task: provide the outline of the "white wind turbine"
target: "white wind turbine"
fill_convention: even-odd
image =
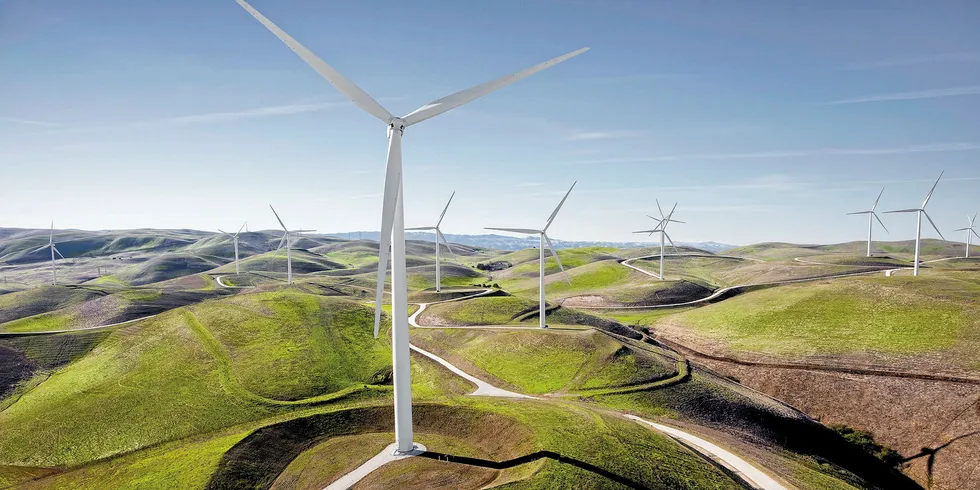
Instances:
[[[927,195],[921,207],[917,208],[899,210],[887,211],[884,213],[910,213],[915,212],[917,215],[917,223],[915,243],[914,270],[912,275],[917,276],[919,271],[920,259],[921,219],[924,214],[930,223],[945,242],[945,239],[935,224],[926,212],[925,208],[932,196],[944,172],[943,170]]]
[[[546,243],[566,280],[570,285],[570,280],[561,263],[558,255],[550,239],[546,233],[571,191],[577,183],[576,180],[572,185],[548,219],[543,229],[539,230],[533,229],[511,228],[497,228],[489,227],[484,229],[534,235],[539,235],[539,328],[547,328],[545,317],[546,317],[545,278],[545,245]]]
[[[658,223],[653,230],[640,230],[633,233],[647,233],[652,236],[653,233],[660,233],[660,253],[659,276],[661,280],[664,280],[664,265],[665,243],[665,238],[669,241],[672,247],[676,248],[670,236],[666,233],[665,229],[669,223],[685,223],[682,221],[671,219],[677,207],[676,201],[670,212],[665,216],[658,200],[656,202],[661,218],[657,218],[650,215],[646,215]]]
[[[398,452],[406,453],[414,449],[412,421],[410,363],[404,232],[403,186],[401,140],[405,128],[446,112],[526,77],[585,52],[589,48],[583,48],[515,73],[436,100],[403,117],[395,117],[369,95],[290,36],[243,0],[235,0],[247,11],[289,47],[309,65],[357,106],[386,124],[388,147],[382,211],[375,319],[375,338],[379,331],[384,285],[390,250],[392,263],[392,337],[396,445]],[[392,43],[393,51],[400,49],[397,40]]]
[[[882,188],[871,209],[866,211],[847,213],[847,215],[852,215],[869,214],[869,223],[867,245],[867,258],[872,256],[871,248],[872,244],[872,237],[873,219],[877,219],[879,223],[886,232],[886,233],[890,233],[878,216],[875,211],[877,205],[883,192],[884,188]]]
[[[980,239],[980,234],[977,234],[975,227],[975,221],[979,212],[971,218],[968,214],[967,216],[970,223],[969,227],[958,229],[953,231],[965,231],[967,236],[966,245],[966,249],[965,258],[970,258],[970,248],[972,244],[972,236],[975,235]]]
[[[270,207],[284,231],[284,233],[274,255],[275,256],[285,243],[287,254],[287,285],[292,285],[291,253],[291,234],[298,234],[306,232],[313,232],[316,230],[288,230],[272,206],[270,204]]]
[[[53,222],[52,220],[49,238],[49,243],[30,252],[32,254],[43,250],[50,247],[51,253],[52,281],[53,286],[57,284],[57,280],[55,260],[55,253],[63,259],[66,259],[56,247],[53,241]]]
[[[243,224],[241,228],[235,234],[231,234],[223,231],[219,229],[218,231],[232,238],[233,239],[234,247],[235,263],[236,275],[240,274],[239,269],[239,251],[238,246],[239,242],[238,237],[244,227],[245,228],[246,224]]]
[[[454,196],[455,192],[453,192],[443,211],[440,215],[436,225],[432,227],[422,227],[406,228],[406,230],[417,231],[426,230],[434,230],[435,236],[435,253],[436,267],[435,272],[436,288],[436,292],[441,292],[441,286],[440,251],[440,240],[443,242],[451,254],[455,257],[455,255],[446,239],[440,230],[440,226],[443,219]]]

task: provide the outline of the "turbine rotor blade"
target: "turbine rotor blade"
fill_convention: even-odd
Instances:
[[[569,195],[577,183],[577,181],[575,181],[566,193],[553,212],[548,219],[543,231],[546,231],[550,226],[561,208]]]
[[[946,241],[944,237],[929,215],[923,210],[922,212],[926,217],[935,230],[939,234],[943,241]]]
[[[663,232],[665,237],[667,238],[672,248],[673,247],[676,250],[674,251],[678,251],[671,238],[666,232]]]
[[[437,228],[435,227],[429,226],[427,227],[417,227],[405,228],[406,231],[419,231],[430,230],[434,230]]]
[[[846,215],[857,215],[873,213],[873,211],[860,211],[862,212],[858,212],[846,213]]]
[[[402,179],[402,160],[400,134],[395,134],[396,129],[391,128],[389,132],[389,145],[386,166],[381,224],[381,230],[379,240],[379,257],[377,277],[374,337],[377,338],[379,333],[382,309],[383,295],[390,252],[391,241],[397,203],[400,198],[400,190]]]
[[[245,227],[246,225],[244,222],[243,224],[235,235],[237,237]]]
[[[284,231],[288,231],[287,227],[284,224],[270,203],[270,208],[273,212],[276,218],[282,227]]]
[[[365,92],[277,26],[243,0],[236,0],[239,4],[298,55],[304,61],[358,107],[379,119],[387,124],[393,119],[392,115],[382,106]]]
[[[284,233],[277,248],[276,249],[276,253],[280,250],[287,240],[288,232]]]
[[[441,239],[455,260],[456,256],[456,255],[450,246],[448,241],[442,233],[437,227],[436,230],[437,238]],[[438,247],[438,243],[437,241],[437,245]]]
[[[43,245],[43,246],[29,252],[29,254],[32,254],[43,250],[51,246],[50,244],[45,244],[47,245]]]
[[[647,230],[635,231],[632,233],[636,234],[645,233],[651,233],[658,232],[661,230],[657,229],[653,229],[655,230]]]
[[[55,253],[63,259],[65,259],[65,258],[58,249],[54,246],[50,247],[53,249]]]
[[[922,210],[921,208],[916,208],[914,209],[905,209],[899,210],[887,211],[883,212],[886,214],[893,213],[907,213],[918,212]]]
[[[533,74],[578,55],[588,50],[590,48],[582,48],[515,73],[497,79],[450,95],[431,102],[423,106],[402,118],[406,126],[410,126],[453,109]]]
[[[436,228],[438,228],[442,221],[454,196],[455,194],[455,190],[451,195],[451,196],[445,207],[440,215],[437,223]]]
[[[660,205],[658,199],[655,199],[656,205],[657,203],[658,211],[660,212],[661,218],[662,219],[666,218]]]
[[[978,236],[976,237],[980,238],[980,233],[979,235],[975,229],[971,229],[971,230],[975,236]]]
[[[550,250],[566,280],[566,281],[570,286],[570,279],[563,267],[559,257],[550,239],[546,234],[542,233]]]
[[[928,194],[927,195],[921,207],[924,209],[931,198],[934,192],[936,187],[941,179],[942,175],[943,175],[944,171],[942,171],[939,177],[932,187]]]
[[[879,202],[880,198],[883,193],[884,189],[884,187],[883,187],[875,201],[871,209],[872,213],[876,208],[876,207]]]
[[[538,234],[542,233],[542,230],[527,229],[515,228],[500,228],[486,227],[487,230],[503,231],[515,233],[528,234]]]
[[[877,213],[872,212],[871,214],[872,214],[886,232],[886,233],[890,234],[890,233],[887,228],[883,223]]]

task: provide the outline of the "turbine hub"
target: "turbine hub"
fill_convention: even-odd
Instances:
[[[396,117],[392,117],[389,121],[389,130],[396,130],[402,133],[405,127],[405,123],[403,119]]]

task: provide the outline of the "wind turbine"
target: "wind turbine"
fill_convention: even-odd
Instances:
[[[441,286],[440,253],[440,239],[443,242],[451,254],[455,257],[455,255],[446,239],[440,229],[440,225],[456,192],[453,192],[443,211],[440,215],[436,225],[433,227],[423,227],[407,228],[405,229],[414,231],[421,230],[434,230],[435,234],[435,249],[436,267],[435,271],[436,277],[436,292],[441,292]]]
[[[57,279],[55,261],[55,253],[63,259],[65,258],[61,253],[56,247],[53,241],[53,220],[51,226],[49,237],[49,243],[30,252],[32,254],[43,250],[50,247],[51,253],[52,281],[52,285],[57,285]]]
[[[873,219],[876,219],[885,231],[889,233],[886,227],[875,212],[876,207],[885,188],[882,188],[871,209],[866,211],[847,213],[847,215],[852,215],[869,214],[869,222],[867,246],[867,257],[871,257],[872,235]]]
[[[885,213],[910,213],[915,212],[917,215],[917,223],[915,243],[915,247],[914,268],[913,275],[917,276],[919,271],[920,259],[921,218],[924,214],[930,223],[945,242],[945,239],[938,228],[925,211],[926,206],[933,194],[944,172],[943,170],[929,192],[920,208],[905,209],[901,210],[886,211]]]
[[[966,245],[966,249],[965,258],[970,258],[970,249],[972,242],[972,236],[975,235],[980,239],[980,234],[977,234],[974,224],[978,214],[980,214],[980,211],[971,218],[968,214],[967,216],[970,223],[969,227],[958,229],[953,231],[965,231],[967,236]]]
[[[316,230],[288,230],[287,228],[272,206],[270,204],[270,207],[283,229],[284,233],[275,253],[277,254],[278,252],[283,246],[285,244],[287,252],[287,286],[292,284],[291,253],[291,234],[297,234],[307,232],[313,232]]]
[[[656,202],[661,218],[657,218],[650,215],[648,217],[658,222],[657,226],[651,230],[640,230],[633,233],[647,233],[652,236],[653,233],[660,233],[660,271],[659,275],[661,280],[664,280],[664,265],[665,243],[665,238],[669,241],[672,247],[676,248],[672,240],[665,230],[669,223],[685,223],[682,221],[671,219],[677,207],[676,201],[670,212],[665,216],[658,200]]]
[[[232,238],[234,243],[235,264],[236,274],[237,276],[239,273],[239,255],[238,244],[239,242],[238,237],[244,227],[245,229],[246,224],[243,224],[238,231],[233,235],[227,232],[225,232],[219,229],[218,231]]]
[[[540,230],[515,228],[495,228],[489,227],[484,229],[534,235],[539,235],[539,328],[547,328],[545,319],[546,313],[545,284],[545,257],[544,252],[546,243],[557,263],[568,284],[570,285],[570,280],[561,263],[558,255],[550,239],[546,233],[571,191],[577,183],[576,180],[572,185],[548,219],[544,228]]]
[[[375,337],[378,337],[385,279],[390,247],[392,264],[392,335],[396,446],[399,453],[407,453],[414,449],[413,440],[409,344],[404,231],[403,186],[401,140],[405,128],[446,112],[526,77],[585,52],[588,48],[580,49],[526,69],[430,102],[404,117],[395,117],[369,95],[290,36],[243,0],[235,0],[247,11],[289,47],[309,65],[358,107],[384,122],[387,131],[388,147],[381,224],[375,319]],[[401,49],[396,34],[392,46],[392,52]],[[474,121],[474,127],[479,128],[479,122]]]

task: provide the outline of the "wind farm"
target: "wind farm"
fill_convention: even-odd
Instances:
[[[893,6],[887,11],[846,6],[800,9],[589,2],[378,4],[250,0],[103,5],[13,0],[0,6],[0,37],[9,53],[0,123],[3,204],[0,208],[0,489],[571,489],[952,490],[980,488],[980,243],[975,223],[978,207],[972,46],[979,42],[969,7],[948,5]]]

